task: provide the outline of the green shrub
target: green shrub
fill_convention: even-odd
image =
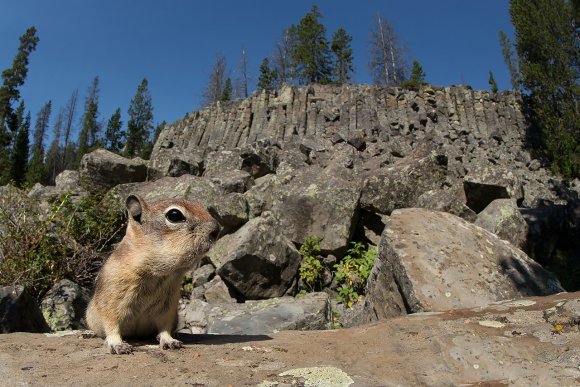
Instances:
[[[356,302],[360,300],[364,294],[367,280],[376,258],[377,252],[375,248],[366,248],[364,244],[357,242],[352,242],[352,247],[347,251],[347,255],[335,266],[336,270],[336,279],[339,286],[337,290],[338,294],[338,300],[346,305],[350,308]]]
[[[299,276],[305,288],[301,290],[301,293],[319,291],[323,289],[323,279],[324,267],[321,261],[320,251],[320,244],[321,238],[316,236],[310,236],[305,238],[304,242],[300,249],[300,253],[303,255],[303,259],[299,269]]]
[[[123,214],[116,206],[108,206],[103,204],[100,196],[87,196],[74,203],[68,194],[62,196],[43,211],[36,203],[27,198],[24,192],[14,189],[3,192],[0,202],[0,285],[22,285],[29,288],[39,298],[57,281],[66,278],[85,286],[90,286],[105,257],[112,249],[114,244],[120,240],[124,223]]]

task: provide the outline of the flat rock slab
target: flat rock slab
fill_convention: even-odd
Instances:
[[[153,342],[133,342],[135,354],[120,356],[106,354],[100,338],[81,339],[79,334],[62,337],[48,337],[42,334],[16,333],[0,335],[0,377],[4,385],[173,385],[177,386],[194,385],[214,386],[239,385],[309,385],[349,385],[354,386],[383,385],[466,385],[565,386],[577,384],[580,379],[580,334],[578,326],[580,310],[580,292],[499,303],[484,309],[468,309],[444,313],[409,315],[353,328],[327,331],[286,331],[269,335],[182,335],[185,347],[178,351],[162,351]]]
[[[451,214],[417,208],[394,211],[382,234],[377,258],[368,280],[364,312],[367,321],[397,316],[401,314],[428,311],[439,311],[484,306],[496,301],[532,296],[544,296],[564,291],[556,279],[523,252],[490,232]]]

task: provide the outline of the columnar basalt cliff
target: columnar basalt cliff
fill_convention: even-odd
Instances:
[[[336,140],[340,137],[354,145],[363,141],[387,141],[392,137],[402,136],[412,144],[431,133],[439,143],[452,143],[461,138],[478,147],[478,141],[487,142],[492,140],[513,145],[517,156],[527,127],[522,111],[522,100],[520,94],[510,92],[496,93],[474,90],[467,87],[425,87],[415,91],[359,85],[294,87],[286,85],[276,92],[258,92],[248,99],[217,104],[211,108],[191,113],[186,118],[166,127],[155,146],[152,157],[152,166],[165,172],[176,153],[186,153],[193,150],[241,148],[263,140],[268,140],[282,145],[300,143],[305,139],[327,138]]]

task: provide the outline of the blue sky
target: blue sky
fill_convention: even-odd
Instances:
[[[195,1],[191,0],[95,0],[0,0],[0,71],[10,67],[17,50],[19,37],[31,26],[37,27],[40,42],[30,58],[29,75],[20,93],[34,121],[37,113],[46,101],[53,100],[52,122],[75,88],[79,90],[79,101],[82,108],[88,87],[95,76],[100,78],[100,119],[106,122],[118,106],[122,110],[122,120],[126,123],[129,103],[142,79],[148,79],[153,102],[155,124],[163,121],[172,122],[199,108],[201,97],[217,54],[225,55],[232,79],[243,48],[247,52],[253,91],[259,73],[258,68],[263,58],[272,54],[276,42],[285,27],[297,23],[313,4],[318,4],[329,40],[334,31],[342,25],[351,36],[355,62],[354,83],[370,83],[371,79],[367,70],[369,29],[375,15],[380,14],[389,20],[409,50],[411,58],[420,60],[429,82],[435,85],[467,84],[477,89],[488,89],[488,71],[493,72],[500,89],[509,88],[509,78],[498,42],[498,31],[503,30],[512,38],[513,31],[509,18],[507,0],[474,1],[470,0],[417,0],[413,1],[343,0],[310,1],[240,0]]]

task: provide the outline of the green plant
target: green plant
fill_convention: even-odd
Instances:
[[[0,194],[0,285],[22,285],[29,288],[35,296],[40,298],[54,283],[63,278],[68,278],[82,285],[90,285],[104,258],[120,238],[124,221],[122,212],[115,206],[108,206],[103,203],[100,196],[87,196],[74,203],[69,194],[63,195],[52,203],[48,209],[43,209],[27,197],[22,191],[9,187]]]
[[[322,290],[323,284],[322,282],[323,278],[324,267],[321,261],[320,252],[320,244],[321,238],[316,236],[310,236],[305,238],[304,242],[300,249],[300,253],[303,255],[303,259],[299,269],[299,276],[307,292],[310,292]]]
[[[339,302],[346,304],[349,308],[353,306],[355,302],[359,301],[364,293],[367,280],[376,258],[377,252],[375,248],[366,248],[365,245],[359,242],[352,242],[352,247],[347,251],[347,255],[335,266],[336,270],[336,279],[339,286],[337,290]]]

